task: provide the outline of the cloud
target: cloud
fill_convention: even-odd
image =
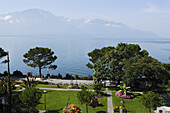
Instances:
[[[91,21],[91,19],[87,19],[87,21],[86,19],[84,23],[87,24],[92,24]]]
[[[149,3],[147,4],[148,8],[147,8],[142,12],[153,13],[170,13],[170,10],[166,10],[158,9],[156,5]]]
[[[7,20],[13,17],[10,15],[8,15],[4,17],[0,17],[0,20]]]
[[[105,24],[105,26],[107,26],[116,27],[116,28],[121,26],[113,24]]]

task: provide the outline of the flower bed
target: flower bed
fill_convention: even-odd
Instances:
[[[121,106],[117,106],[113,107],[114,112],[119,112],[120,110],[121,108],[123,112],[124,113],[128,112],[127,111],[125,107]]]
[[[115,93],[115,96],[126,99],[134,98],[134,95],[132,93],[128,92],[127,91],[126,96],[124,92],[119,92],[119,91]]]
[[[79,109],[77,105],[73,104],[67,106],[63,109],[64,113],[82,113],[79,111],[81,111],[80,107]]]

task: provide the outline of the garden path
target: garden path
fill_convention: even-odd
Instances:
[[[108,94],[107,101],[107,112],[110,113],[114,113],[113,109],[112,96],[112,92],[107,89],[109,88],[106,88],[107,96]]]

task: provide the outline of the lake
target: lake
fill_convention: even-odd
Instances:
[[[18,70],[25,74],[28,72],[32,72],[34,75],[38,75],[38,68],[34,68],[30,67],[23,63],[23,55],[31,48],[38,47],[36,46],[52,48],[52,50],[58,58],[54,64],[57,64],[58,68],[55,70],[49,70],[49,73],[57,75],[59,73],[61,73],[64,77],[66,73],[68,73],[73,75],[77,74],[80,76],[88,75],[92,75],[92,70],[86,67],[86,65],[89,61],[89,58],[87,54],[96,48],[100,48],[110,46],[116,46],[118,43],[123,42],[137,44],[139,44],[142,49],[146,49],[149,53],[149,55],[155,58],[164,63],[170,63],[170,60],[168,59],[170,55],[170,38],[147,38],[143,39],[137,38],[139,39],[121,38],[122,39],[116,38],[98,38],[82,37],[74,36],[76,37],[70,36],[65,37],[63,36],[52,36],[48,35],[50,36],[0,36],[0,47],[2,47],[5,51],[9,51],[10,53],[10,72],[13,73],[13,71]],[[7,70],[7,64],[1,64],[0,67],[0,73],[2,73]],[[41,74],[47,74],[47,69],[43,69]]]

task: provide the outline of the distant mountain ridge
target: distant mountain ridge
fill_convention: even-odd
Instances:
[[[83,36],[103,37],[116,38],[147,38],[158,37],[157,35],[152,32],[147,32],[129,28],[129,27],[124,24],[100,19],[89,20],[81,19],[71,19],[63,17],[58,17],[47,11],[45,11],[41,9],[30,9],[19,12],[17,12],[6,14],[0,14],[0,35],[39,35],[37,34],[44,35],[49,35],[47,34],[54,35],[63,35],[70,36],[68,35]]]

